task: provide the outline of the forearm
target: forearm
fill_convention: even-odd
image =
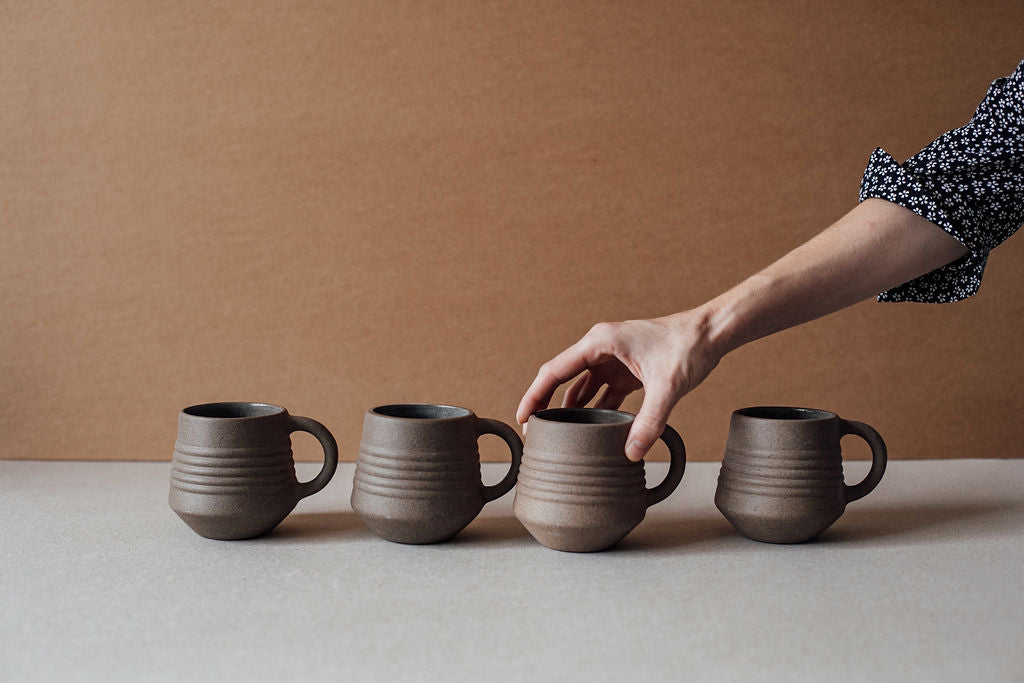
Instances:
[[[823,316],[854,304],[955,260],[966,253],[966,248],[940,228],[907,209],[883,200],[872,199],[863,202],[830,227],[758,273],[701,307],[707,323],[708,341],[720,356],[751,341]]]

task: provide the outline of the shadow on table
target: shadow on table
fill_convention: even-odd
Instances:
[[[910,504],[885,507],[859,508],[852,504],[837,522],[810,544],[855,544],[894,540],[904,543],[917,540],[931,542],[939,538],[956,538],[965,535],[978,536],[1018,529],[1024,516],[1024,502],[1006,501],[989,503]],[[645,520],[614,548],[620,551],[691,549],[732,539],[745,540],[721,514],[705,514]],[[364,539],[374,536],[352,510],[335,512],[293,513],[272,532],[259,540],[263,542],[316,542]],[[526,544],[536,543],[515,516],[484,516],[476,519],[454,538],[444,543],[454,546]]]
[[[455,537],[448,542],[454,545],[475,544],[473,545],[502,544],[513,542],[535,543],[529,533],[514,516],[488,516],[477,518]]]
[[[858,543],[882,540],[898,540],[902,542],[933,541],[939,538],[955,539],[964,535],[981,536],[1019,528],[1024,507],[1024,503],[1004,501],[988,503],[908,504],[881,508],[875,507],[860,509],[853,503],[835,524],[821,535],[814,543]],[[1015,511],[1017,515],[1006,514]]]
[[[960,538],[1002,534],[1018,530],[1024,518],[1024,500],[985,503],[913,504],[861,509],[852,504],[834,525],[808,544],[860,544],[895,541],[902,544]],[[721,515],[705,514],[700,516],[681,516],[677,518],[645,521],[616,547],[623,550],[647,550],[696,549],[700,546],[733,542],[759,544],[744,537]]]
[[[621,551],[652,550],[694,549],[701,545],[712,543],[737,535],[733,528],[721,515],[701,514],[703,515],[684,516],[668,519],[645,520],[614,548]]]
[[[270,543],[277,542],[332,542],[376,537],[352,511],[336,512],[292,513],[272,532],[258,540]],[[514,517],[479,517],[452,539],[434,545],[451,545],[455,546],[497,544],[518,540],[533,541],[528,533]]]
[[[732,528],[724,518],[704,517],[682,517],[672,520],[652,520],[644,521],[622,541],[607,552],[675,549],[694,546],[698,544],[716,540],[734,534]],[[506,545],[514,543],[540,547],[521,523],[513,516],[500,517],[480,517],[448,543],[456,546],[497,544]]]
[[[371,533],[353,511],[340,511],[338,512],[317,512],[291,513],[274,531],[258,540],[270,543],[282,541],[292,541],[313,542],[347,540],[368,537]]]

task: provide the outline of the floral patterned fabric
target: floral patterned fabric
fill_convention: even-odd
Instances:
[[[1024,222],[1024,64],[1023,60],[1012,75],[994,81],[971,120],[962,127],[945,133],[917,154],[901,164],[880,148],[874,149],[862,179],[859,199],[881,198],[908,208],[942,228],[971,250],[963,258],[878,295],[878,301],[953,302],[974,295],[979,288],[989,251],[1013,234]]]

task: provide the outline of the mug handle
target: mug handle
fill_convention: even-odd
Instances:
[[[865,496],[875,488],[881,479],[885,471],[887,462],[887,448],[880,434],[872,427],[864,423],[840,418],[839,423],[839,429],[840,437],[852,434],[860,437],[868,443],[872,451],[872,464],[869,473],[859,484],[853,486],[843,485],[847,502],[855,501]]]
[[[338,462],[338,449],[337,444],[333,436],[324,425],[310,418],[297,416],[289,416],[291,423],[289,434],[296,431],[308,432],[318,439],[324,451],[324,463],[322,469],[314,479],[299,484],[299,499],[315,494],[325,487],[335,473]]]
[[[647,501],[645,505],[649,507],[664,500],[677,488],[683,478],[686,460],[685,445],[680,435],[671,426],[667,425],[659,438],[667,445],[670,451],[670,463],[669,470],[664,480],[657,486],[646,490]]]
[[[489,486],[484,486],[482,490],[484,503],[490,502],[508,493],[516,483],[523,450],[523,444],[517,432],[509,426],[500,421],[486,418],[478,418],[478,437],[487,434],[497,435],[505,441],[511,450],[511,466],[507,474],[499,483]]]

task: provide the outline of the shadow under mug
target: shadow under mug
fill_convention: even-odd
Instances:
[[[472,411],[460,407],[431,404],[394,404],[372,408],[365,415],[351,498],[351,507],[373,532],[384,539],[400,543],[419,544],[439,542],[453,537],[475,519],[485,504],[506,494],[515,485],[522,453],[522,443],[516,430],[497,420],[477,417]],[[511,452],[511,467],[499,484],[488,486],[482,484],[477,440],[484,434],[495,434],[507,443]]]
[[[220,540],[235,540],[257,537],[272,530],[293,510],[299,500],[318,492],[331,480],[337,468],[338,452],[336,441],[326,427],[311,418],[291,416],[284,407],[261,403],[225,402],[196,405],[186,408],[179,414],[177,440],[175,444],[170,480],[169,505],[187,525],[202,536]],[[289,434],[296,431],[308,432],[320,441],[325,453],[323,468],[312,481],[297,482]]]
[[[539,411],[529,418],[523,461],[514,503],[514,514],[540,543],[552,549],[577,552],[600,551],[615,545],[644,519],[647,508],[667,498],[681,482],[685,466],[685,448],[682,438],[668,425],[660,437],[668,447],[671,455],[669,471],[664,480],[654,488],[646,488],[644,463],[627,460],[624,447],[635,416],[623,411],[587,408],[556,408]]]
[[[879,433],[867,424],[843,419],[829,411],[787,407],[750,407],[733,412],[715,497],[716,506],[739,532],[751,539],[774,543],[800,543],[816,537],[839,519],[848,503],[863,497],[875,488],[883,476],[887,461],[886,445]],[[872,449],[872,466],[864,480],[852,487],[844,483],[840,438],[850,434],[861,436]]]

